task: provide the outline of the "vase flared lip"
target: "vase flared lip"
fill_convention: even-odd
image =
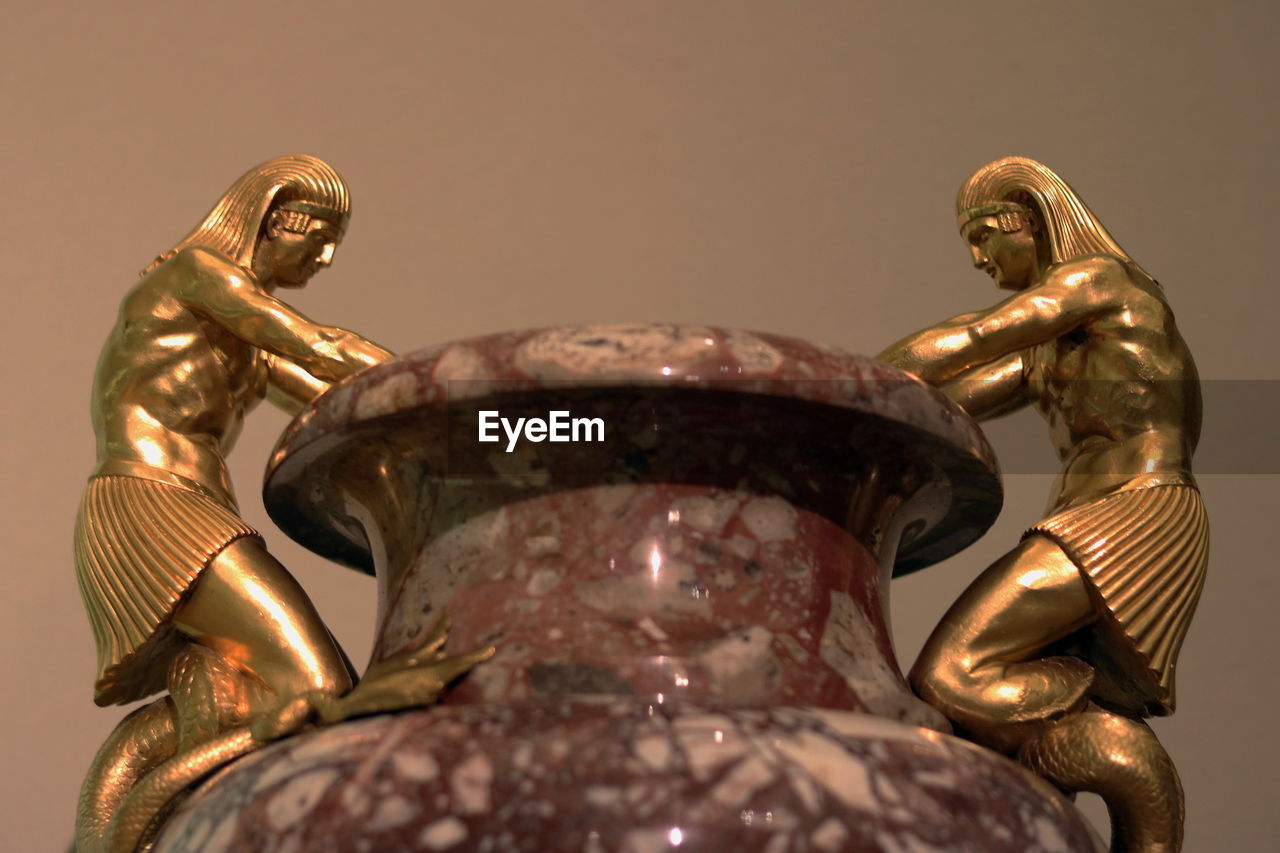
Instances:
[[[1002,501],[997,462],[991,447],[977,425],[957,405],[919,379],[870,357],[777,334],[686,324],[634,323],[553,326],[464,338],[420,349],[363,371],[339,383],[311,403],[286,428],[270,458],[266,474],[265,498],[269,512],[291,536],[289,519],[298,516],[298,507],[280,507],[281,500],[297,501],[300,490],[279,487],[304,475],[300,461],[352,434],[416,410],[431,410],[480,398],[571,389],[626,394],[629,390],[651,394],[664,388],[745,395],[814,404],[851,415],[863,414],[903,427],[907,433],[927,437],[931,456],[955,497],[942,520],[900,552],[894,574],[902,574],[944,559],[972,542],[992,524]],[[350,555],[327,554],[351,564]]]

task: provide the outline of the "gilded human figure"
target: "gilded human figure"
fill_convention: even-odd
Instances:
[[[241,661],[277,696],[310,689],[341,692],[351,686],[345,662],[319,618],[290,575],[265,549],[262,538],[240,518],[225,462],[248,412],[267,396],[292,413],[335,380],[388,358],[391,353],[351,332],[313,322],[274,296],[279,289],[304,287],[315,273],[330,264],[350,214],[347,188],[334,170],[316,158],[293,156],[266,163],[239,179],[195,230],[150,266],[126,296],[100,355],[91,397],[98,461],[82,500],[76,531],[76,571],[97,642],[99,659],[95,698],[98,704],[132,702],[163,688],[173,650],[192,640],[213,649],[235,645]]]
[[[963,185],[957,199],[958,226],[974,263],[1012,294],[993,308],[956,317],[894,343],[879,357],[935,385],[980,420],[1032,405],[1048,422],[1051,440],[1062,463],[1044,519],[1031,526],[1018,546],[981,574],[944,616],[909,674],[913,688],[976,741],[1016,756],[1066,789],[1098,791],[1112,812],[1114,850],[1167,851],[1181,847],[1182,795],[1174,766],[1142,718],[1174,711],[1175,663],[1204,582],[1208,542],[1206,514],[1190,467],[1200,428],[1201,404],[1197,372],[1161,286],[1119,246],[1073,190],[1046,166],[1026,158],[1008,157],[979,168]]]
[[[265,398],[294,414],[333,382],[388,359],[392,353],[350,331],[314,322],[277,298],[278,291],[301,288],[332,261],[350,216],[349,189],[331,166],[313,156],[289,155],[265,162],[239,178],[188,236],[149,265],[125,296],[99,359],[92,390],[92,418],[97,440],[97,462],[83,494],[75,531],[75,570],[99,651],[94,700],[100,705],[131,702],[165,689],[169,695],[126,718],[99,753],[84,785],[76,827],[81,850],[131,850],[166,797],[230,757],[299,726],[316,713],[330,720],[431,699],[443,683],[484,655],[441,660],[442,624],[391,680],[352,689],[355,673],[300,586],[240,516],[225,463],[247,414]],[[215,738],[239,725],[239,739]],[[405,679],[405,666],[423,677]]]

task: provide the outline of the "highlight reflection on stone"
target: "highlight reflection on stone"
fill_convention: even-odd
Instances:
[[[889,577],[941,560],[981,535],[999,509],[999,486],[990,449],[964,413],[922,383],[874,361],[782,337],[702,327],[639,325],[535,330],[463,341],[407,355],[335,387],[292,423],[273,457],[265,495],[280,527],[318,552],[377,575],[380,593],[376,662],[397,654],[442,614],[452,620],[451,649],[495,645],[499,652],[446,693],[443,706],[311,731],[243,760],[206,785],[170,820],[156,850],[569,849],[965,850],[1097,850],[1098,842],[1066,801],[1016,765],[943,734],[947,723],[908,691],[893,654],[885,613]],[[478,411],[514,418],[564,410],[605,421],[603,443],[524,442],[513,449],[476,441]]]

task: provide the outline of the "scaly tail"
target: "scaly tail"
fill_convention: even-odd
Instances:
[[[1173,762],[1146,723],[1094,708],[1082,713],[1072,714],[1051,723],[1041,733],[1028,740],[1018,752],[1018,758],[1025,766],[1067,790],[1091,792],[1100,795],[1108,808],[1112,828],[1111,853],[1178,853],[1182,843],[1184,808],[1183,791]]]
[[[133,853],[146,838],[153,822],[176,796],[208,775],[231,761],[266,745],[254,739],[247,725],[171,758],[133,786],[106,827],[101,849],[102,853]]]
[[[318,691],[292,697],[268,711],[249,713],[262,699],[253,680],[228,667],[215,652],[193,644],[176,657],[169,674],[169,696],[130,715],[118,725],[97,755],[83,786],[76,827],[76,853],[131,853],[146,848],[181,794],[224,765],[316,722],[333,724],[353,717],[433,705],[449,683],[495,653],[491,646],[460,656],[443,652],[449,621],[442,618],[413,646],[374,666],[351,692],[340,698]]]
[[[106,853],[105,838],[113,816],[120,804],[137,781],[174,754],[177,744],[174,707],[171,700],[164,697],[133,712],[118,724],[96,755],[82,787],[77,812],[75,850],[79,853]]]
[[[80,853],[103,853],[110,849],[107,839],[117,815],[131,791],[151,772],[229,727],[245,721],[248,694],[256,688],[247,679],[223,663],[214,651],[192,644],[174,656],[168,675],[169,694],[122,719],[95,756],[82,787],[76,819],[76,850]]]

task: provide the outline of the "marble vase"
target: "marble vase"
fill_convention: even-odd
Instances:
[[[784,337],[707,327],[632,325],[552,328],[475,338],[421,351],[362,373],[327,393],[289,426],[269,464],[265,501],[281,529],[320,554],[378,577],[379,609],[375,662],[413,644],[442,613],[451,619],[450,649],[495,645],[499,652],[451,688],[441,705],[312,730],[240,760],[201,787],[167,823],[155,851],[622,850],[1097,851],[1101,843],[1064,798],[1013,763],[950,736],[944,719],[909,693],[893,653],[887,617],[890,578],[941,560],[979,537],[998,513],[1001,487],[991,450],[971,420],[932,389],[878,362]],[[554,411],[603,429],[564,442],[533,434],[480,441],[492,418],[551,420]]]

